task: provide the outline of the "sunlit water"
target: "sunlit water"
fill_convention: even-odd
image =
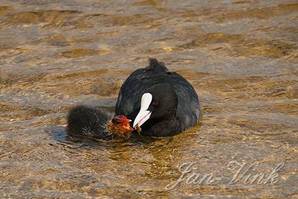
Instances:
[[[55,1],[16,0],[12,1],[1,0],[0,5],[0,172],[0,198],[27,198],[171,198],[297,198],[298,186],[297,170],[298,166],[298,64],[298,5],[296,0],[262,1],[233,0],[217,1],[156,1],[152,0],[118,1],[75,0]],[[203,115],[200,125],[171,138],[131,140],[98,141],[69,139],[64,132],[65,117],[69,109],[76,104],[87,104],[105,108],[112,113],[119,88],[128,75],[137,68],[146,66],[148,57],[155,57],[164,62],[172,70],[177,71],[184,76],[193,84],[200,96]],[[280,163],[285,164],[278,172],[277,183],[262,184],[238,182],[233,184],[229,183],[236,171],[230,165],[236,162],[248,165],[256,164],[247,174],[268,174]],[[178,180],[181,173],[178,168],[182,163],[196,163],[191,173],[212,174],[219,179],[212,183],[195,184],[184,181],[170,191],[165,187]]]

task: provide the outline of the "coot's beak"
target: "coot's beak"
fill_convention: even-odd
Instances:
[[[133,124],[133,128],[136,128],[137,126],[140,127],[150,118],[151,114],[151,112],[149,111],[140,111],[135,119]]]
[[[140,127],[148,120],[149,120],[152,113],[152,112],[148,110],[149,107],[152,101],[152,95],[150,93],[146,93],[142,96],[141,103],[141,107],[139,112],[135,119],[133,124],[133,128]]]

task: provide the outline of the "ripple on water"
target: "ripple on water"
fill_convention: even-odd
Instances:
[[[139,1],[42,1],[6,1],[0,7],[0,156],[0,198],[106,198],[200,198],[288,198],[297,196],[297,100],[297,74],[297,4],[287,0],[254,2],[244,0],[215,2],[192,0],[181,2],[143,0]],[[187,78],[199,93],[202,111],[202,119],[199,125],[176,136],[168,138],[136,138],[128,140],[110,140],[76,139],[68,136],[65,129],[67,111],[78,103],[102,108],[112,116],[118,92],[123,82],[132,71],[147,64],[148,57],[156,57]],[[258,165],[252,172],[271,172],[275,165],[283,161],[286,165],[279,173],[279,183],[275,185],[250,185],[239,183],[232,185],[228,183],[234,173],[226,167],[230,161]],[[189,185],[183,182],[175,190],[167,191],[164,187],[180,178],[179,166],[188,162],[198,162],[197,172],[201,174],[211,173],[222,178],[220,182],[209,185]]]

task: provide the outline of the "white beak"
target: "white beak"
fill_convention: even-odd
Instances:
[[[144,93],[141,100],[141,107],[139,112],[135,119],[133,124],[133,128],[135,128],[136,126],[140,126],[139,127],[145,123],[150,117],[151,116],[151,112],[148,109],[152,101],[152,94],[148,93]]]

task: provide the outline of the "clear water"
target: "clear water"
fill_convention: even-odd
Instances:
[[[298,6],[297,1],[282,0],[252,1],[243,0],[207,1],[189,0],[185,1],[125,0],[108,1],[84,0],[47,1],[19,0],[14,1],[0,0],[0,156],[0,198],[217,198],[297,198],[298,139],[298,45]],[[112,141],[70,140],[66,135],[63,127],[67,111],[76,104],[88,104],[104,107],[112,113],[119,88],[127,76],[137,68],[146,66],[148,57],[155,57],[165,62],[170,69],[183,75],[194,85],[201,99],[203,117],[199,126],[174,137],[158,139],[146,139],[138,141]],[[245,175],[268,174],[280,163],[285,164],[278,172],[277,183],[244,183],[243,180],[233,184],[229,183],[236,171],[229,166],[236,162],[253,166]],[[170,191],[165,187],[181,177],[180,165],[195,162],[197,166],[185,176],[193,174],[212,174],[218,178],[214,183],[195,184],[184,181]]]

